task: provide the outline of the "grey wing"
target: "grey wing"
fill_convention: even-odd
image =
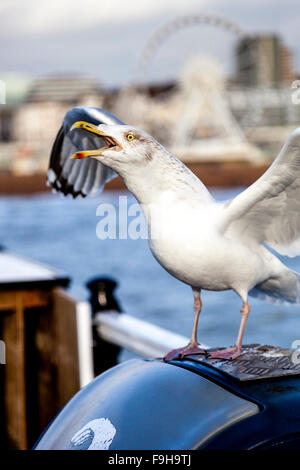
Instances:
[[[224,229],[229,234],[260,243],[264,242],[280,253],[289,256],[294,256],[300,254],[300,127],[290,135],[278,156],[265,174],[246,190],[224,205]]]
[[[67,112],[62,125],[58,133],[52,148],[47,176],[47,184],[65,195],[71,194],[74,198],[80,195],[84,197],[88,195],[94,195],[102,189],[106,182],[117,176],[115,172],[95,159],[91,158],[87,158],[83,160],[69,159],[73,154],[81,150],[91,150],[103,147],[104,143],[103,139],[99,136],[91,134],[77,128],[70,133],[70,129],[75,122],[80,121],[86,121],[95,125],[104,124],[125,124],[109,112],[96,108],[82,106],[73,108]]]

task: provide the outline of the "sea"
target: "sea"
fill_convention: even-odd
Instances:
[[[124,312],[189,337],[192,331],[193,319],[193,297],[190,287],[173,278],[159,265],[150,252],[147,239],[123,239],[115,238],[99,239],[97,232],[99,221],[99,204],[105,204],[109,207],[115,207],[117,214],[120,197],[128,196],[128,205],[136,204],[135,198],[125,192],[106,191],[95,198],[78,199],[74,200],[57,194],[47,193],[23,197],[0,197],[0,245],[11,251],[41,262],[63,271],[71,278],[70,294],[81,301],[89,298],[86,284],[92,277],[105,276],[113,278],[119,283],[115,294]],[[257,343],[286,347],[291,347],[295,341],[300,340],[300,306],[294,306],[273,304],[250,298],[252,308],[248,321],[244,338],[244,344]],[[203,308],[200,317],[198,335],[200,341],[213,347],[232,345],[235,341],[240,321],[240,299],[233,291],[219,292],[202,292]],[[226,200],[235,196],[242,188],[212,190],[213,196],[218,200]],[[300,257],[290,258],[280,256],[284,263],[300,273]]]

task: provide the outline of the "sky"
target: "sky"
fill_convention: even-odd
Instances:
[[[78,73],[94,76],[105,86],[111,87],[133,83],[140,79],[147,81],[164,81],[178,77],[186,61],[194,55],[213,55],[220,61],[225,71],[229,73],[234,69],[234,49],[237,39],[237,35],[221,27],[199,25],[178,30],[164,41],[150,60],[145,61],[145,47],[156,30],[181,16],[202,13],[221,16],[235,23],[246,33],[264,33],[275,32],[280,34],[286,44],[291,47],[295,55],[295,67],[300,71],[300,52],[299,29],[300,3],[295,0],[252,0],[246,3],[239,0],[47,0],[0,0],[0,39],[1,47],[0,74],[12,72],[38,76],[67,73]],[[143,75],[139,66],[141,58],[146,65]]]

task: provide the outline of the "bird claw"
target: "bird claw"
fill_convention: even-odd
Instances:
[[[241,354],[241,349],[237,348],[238,347],[234,347],[232,348],[224,349],[222,350],[212,351],[208,353],[208,359],[218,359],[233,360],[240,356]]]
[[[175,359],[183,359],[184,357],[189,355],[206,354],[206,350],[197,345],[188,345],[188,346],[181,348],[175,349],[166,354],[165,358],[164,356],[164,361],[169,361]]]

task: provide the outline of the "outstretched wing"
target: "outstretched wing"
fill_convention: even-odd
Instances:
[[[224,205],[224,228],[227,233],[236,235],[240,238],[246,238],[260,243],[264,242],[279,253],[290,256],[295,256],[300,253],[300,128],[297,128],[288,138],[278,156],[268,170],[252,185],[243,192]]]
[[[105,183],[116,176],[114,171],[92,158],[88,158],[83,160],[70,159],[71,155],[82,150],[91,150],[103,147],[104,143],[103,139],[99,136],[83,131],[85,130],[75,129],[70,133],[70,129],[75,122],[80,121],[86,121],[96,125],[103,124],[125,124],[109,112],[96,108],[81,106],[83,107],[75,107],[66,113],[62,126],[58,133],[52,148],[48,173],[47,176],[47,184],[52,186],[56,190],[63,193],[64,195],[71,194],[74,198],[79,195],[84,197],[89,194],[93,195],[102,189]]]

